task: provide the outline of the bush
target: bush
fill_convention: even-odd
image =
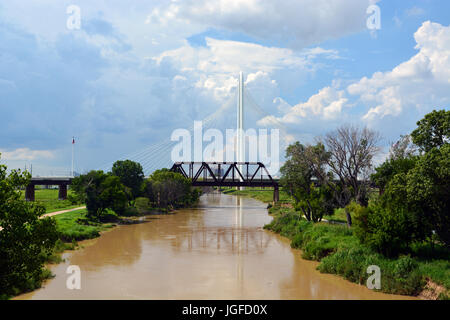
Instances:
[[[385,207],[376,202],[367,208],[358,208],[355,206],[351,209],[356,212],[355,221],[355,234],[361,242],[368,245],[373,249],[388,256],[395,256],[407,249],[412,240],[411,224],[406,209],[401,207]]]
[[[365,284],[370,275],[367,272],[367,267],[371,265],[376,265],[380,267],[381,275],[381,291],[387,293],[405,295],[417,295],[422,289],[425,283],[421,274],[419,271],[417,262],[409,256],[403,256],[396,260],[387,259],[379,254],[375,253],[365,246],[360,244],[356,244],[350,248],[337,251],[337,252],[324,258],[318,268],[319,272],[337,274],[342,276],[347,280],[361,284]]]
[[[139,216],[140,214],[137,208],[130,206],[126,208],[122,214],[122,216],[127,217]]]
[[[144,197],[140,197],[135,199],[135,207],[138,213],[140,214],[144,214],[149,213],[151,208],[150,203],[150,199]]]
[[[38,288],[46,274],[42,269],[45,262],[45,257],[49,255],[53,248],[58,237],[55,220],[51,218],[40,219],[45,212],[45,208],[38,204],[22,200],[20,190],[28,185],[30,177],[29,173],[23,173],[18,170],[11,170],[8,174],[6,165],[0,165],[0,227],[4,230],[0,230],[0,297],[7,297]]]
[[[71,205],[74,205],[83,203],[81,199],[75,194],[68,194],[67,196],[67,200],[69,201]]]
[[[269,224],[263,228],[279,233],[283,236],[291,238],[302,230],[309,227],[310,223],[303,219],[301,215],[295,212],[290,212],[275,219]]]

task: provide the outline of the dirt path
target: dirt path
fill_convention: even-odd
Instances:
[[[41,219],[47,217],[49,217],[64,213],[79,210],[84,209],[87,207],[83,206],[81,207],[80,207],[64,210],[54,212],[45,214],[40,217]],[[4,228],[0,227],[0,231]]]
[[[64,213],[78,210],[84,209],[87,207],[83,206],[81,207],[80,207],[58,211],[50,213],[44,214],[41,218],[49,217]]]

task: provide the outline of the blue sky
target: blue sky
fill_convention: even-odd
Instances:
[[[0,143],[1,161],[11,167],[32,166],[40,174],[70,171],[72,135],[76,137],[76,170],[81,171],[99,168],[120,158],[166,140],[175,128],[190,128],[194,120],[202,119],[233,99],[238,71],[244,71],[249,92],[265,113],[266,117],[248,116],[247,126],[268,126],[275,120],[286,126],[288,138],[308,142],[345,122],[368,126],[382,133],[384,146],[414,129],[416,121],[435,108],[448,109],[450,97],[450,2],[442,0],[287,0],[282,2],[270,0],[211,0],[149,1],[26,0],[10,1],[0,0]],[[373,3],[381,8],[381,30],[368,30],[366,9]],[[81,10],[81,29],[67,29],[67,8],[76,4]],[[220,125],[231,126],[235,123],[228,115]]]

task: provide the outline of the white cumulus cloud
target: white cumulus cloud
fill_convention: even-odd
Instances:
[[[46,150],[32,150],[28,148],[19,148],[14,150],[8,151],[4,150],[0,150],[1,158],[4,160],[25,160],[30,161],[28,160],[45,159],[49,159],[54,158],[54,155],[52,151]]]
[[[338,37],[365,29],[367,16],[366,11],[369,5],[378,2],[377,0],[286,0],[282,1],[264,0],[187,0],[183,1],[173,1],[169,4],[155,8],[149,16],[148,21],[158,21],[166,26],[175,21],[184,21],[185,23],[202,25],[241,32],[258,38],[271,39],[278,41],[288,42],[293,47],[299,48],[328,39]]]
[[[287,123],[301,123],[302,119],[307,119],[313,117],[323,120],[335,119],[340,116],[345,119],[345,109],[358,105],[364,112],[361,119],[370,122],[379,121],[388,116],[397,117],[405,114],[416,113],[422,115],[436,108],[448,108],[450,87],[450,27],[428,21],[423,23],[414,35],[417,45],[418,53],[409,59],[387,72],[376,72],[370,77],[364,77],[342,89],[335,85],[338,81],[334,82],[333,86],[324,88],[307,100],[289,108],[284,104],[281,109],[286,112],[277,120]]]

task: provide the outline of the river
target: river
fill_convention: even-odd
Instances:
[[[301,252],[290,248],[289,240],[261,228],[272,219],[267,213],[266,204],[252,199],[220,194],[207,194],[202,196],[198,208],[178,210],[176,214],[146,217],[140,224],[118,226],[96,239],[82,242],[83,249],[63,253],[64,262],[50,267],[55,277],[45,283],[41,289],[17,297],[17,299],[404,299],[409,298],[374,292],[361,285],[354,284],[334,275],[322,274],[315,269],[318,263],[301,259]],[[69,275],[65,273],[69,265],[78,265],[81,271],[81,290],[68,290],[65,284]]]

